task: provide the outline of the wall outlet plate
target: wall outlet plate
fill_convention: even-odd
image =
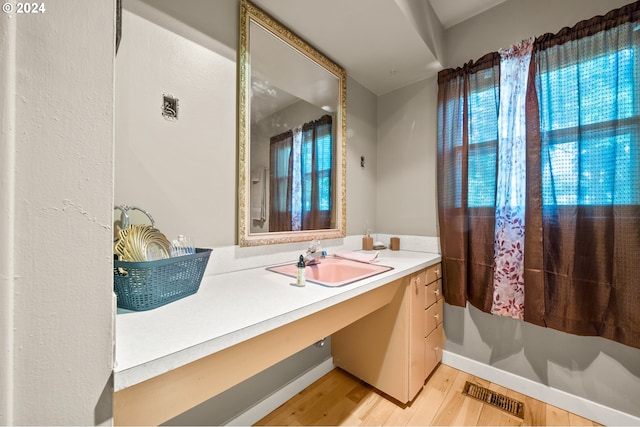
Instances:
[[[163,99],[162,114],[166,119],[173,120],[178,120],[178,109],[179,103],[178,99],[172,96],[167,94],[163,94]]]

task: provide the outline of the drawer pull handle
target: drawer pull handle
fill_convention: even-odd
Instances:
[[[434,316],[435,319],[438,320],[440,316],[439,313],[436,313]]]
[[[438,277],[439,279],[440,275],[440,269],[436,269],[435,271],[434,269],[434,272],[437,278]]]
[[[441,295],[440,294],[440,289],[435,289],[434,294],[437,296]]]

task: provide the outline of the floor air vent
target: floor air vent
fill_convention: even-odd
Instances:
[[[505,411],[520,418],[524,418],[524,403],[508,397],[467,381],[462,392],[463,394],[476,399]]]

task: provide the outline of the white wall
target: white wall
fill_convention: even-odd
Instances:
[[[46,13],[27,16],[2,13],[0,17],[0,97],[1,103],[0,166],[0,232],[2,244],[0,248],[0,366],[0,425],[90,425],[111,422],[113,351],[112,246],[111,223],[113,196],[113,91],[114,19],[114,1],[56,0],[55,4],[45,2]]]
[[[236,164],[235,159],[236,117],[235,62],[206,47],[139,16],[123,10],[123,35],[116,63],[116,126],[115,203],[141,206],[152,214],[158,227],[171,239],[180,234],[191,236],[197,246],[205,247],[234,244],[235,238]],[[179,99],[178,119],[174,121],[165,119],[161,113],[163,94],[169,94]]]
[[[472,307],[462,308],[445,305],[445,328],[447,339],[446,350],[471,359],[636,416],[640,416],[640,351],[603,338],[575,336],[525,323],[486,314]],[[537,36],[547,32],[555,33],[565,26],[572,26],[581,20],[605,13],[629,2],[625,0],[539,0],[534,2],[526,0],[510,0],[482,14],[449,29],[445,33],[446,67],[462,66],[465,62],[532,36]],[[430,103],[436,104],[436,97]]]

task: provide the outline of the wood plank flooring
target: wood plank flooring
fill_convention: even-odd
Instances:
[[[351,425],[379,425],[408,426],[442,425],[455,426],[523,426],[593,426],[598,424],[555,407],[442,364],[433,373],[418,396],[408,405],[401,405],[343,370],[337,368],[321,378],[261,420],[255,425],[323,425],[328,426]],[[466,380],[523,402],[525,406],[524,419],[513,416],[501,410],[461,394]]]

